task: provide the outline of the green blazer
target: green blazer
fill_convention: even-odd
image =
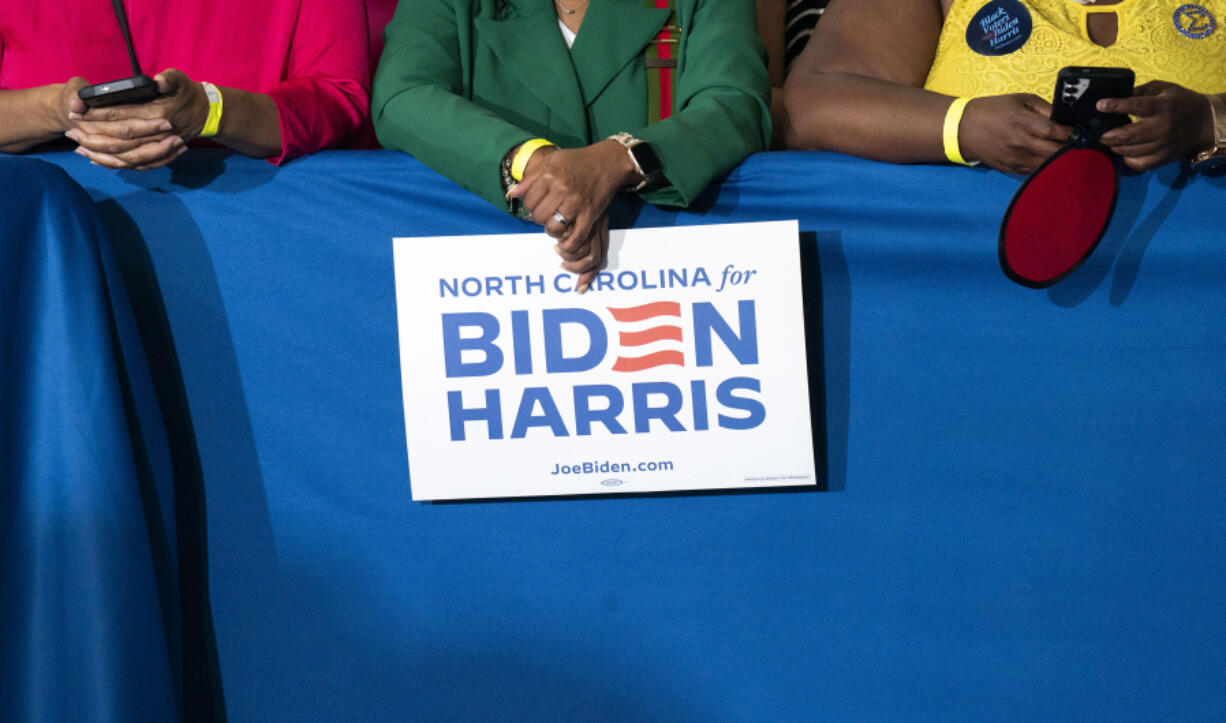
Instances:
[[[669,118],[648,126],[645,49],[669,17],[669,10],[644,7],[642,0],[591,0],[572,50],[565,47],[551,0],[402,0],[385,32],[386,45],[373,85],[372,110],[379,141],[386,147],[401,149],[496,205],[506,208],[500,183],[499,163],[509,149],[533,137],[544,137],[563,147],[582,147],[624,130],[653,145],[670,185],[643,195],[648,202],[685,206],[710,182],[752,153],[766,149],[770,139],[769,84],[752,0],[676,0],[678,20],[682,30],[676,88],[676,112]]]

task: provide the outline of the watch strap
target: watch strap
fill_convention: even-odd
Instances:
[[[651,148],[643,141],[626,132],[622,132],[609,136],[609,140],[616,141],[626,148],[629,157],[636,171],[642,178],[641,182],[623,189],[629,192],[637,192],[652,186],[662,174],[662,169],[658,165],[653,168],[645,167],[640,160],[637,149],[641,147]],[[650,157],[655,157],[653,151]]]

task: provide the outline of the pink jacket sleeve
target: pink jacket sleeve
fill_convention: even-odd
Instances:
[[[278,165],[292,158],[340,144],[369,120],[370,70],[368,56],[368,31],[364,2],[360,0],[302,0],[286,64],[285,78],[267,92],[277,106],[282,142],[282,155],[268,159]]]

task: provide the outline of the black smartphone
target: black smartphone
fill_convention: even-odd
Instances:
[[[1088,131],[1097,136],[1110,129],[1124,125],[1131,122],[1127,115],[1101,113],[1094,108],[1098,100],[1105,98],[1118,98],[1131,97],[1135,80],[1135,73],[1129,68],[1099,67],[1070,67],[1063,67],[1058,73],[1052,107],[1051,119],[1058,123]]]
[[[103,107],[125,104],[144,103],[159,96],[156,83],[150,76],[139,74],[129,78],[82,87],[78,92],[78,96],[88,108]]]

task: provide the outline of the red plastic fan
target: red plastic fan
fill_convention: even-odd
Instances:
[[[1101,146],[1069,144],[1057,152],[1035,171],[1016,192],[1002,221],[998,250],[1003,272],[1014,281],[1030,288],[1045,288],[1065,278],[1086,260],[1101,240],[1112,218],[1120,185],[1120,173],[1116,155]]]

